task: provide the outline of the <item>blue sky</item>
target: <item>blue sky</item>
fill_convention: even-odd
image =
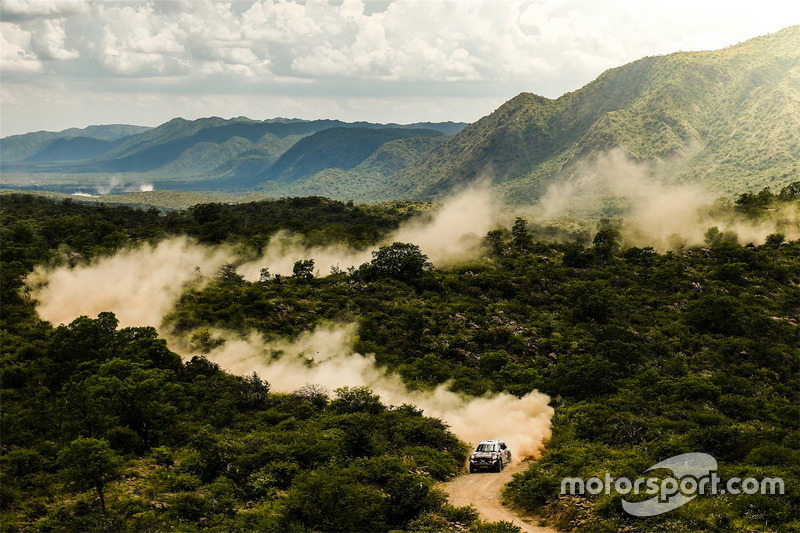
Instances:
[[[389,0],[285,1],[281,0],[211,1],[0,0],[0,136],[113,122],[156,126],[174,117],[223,116],[325,118],[387,122],[442,121],[475,121],[523,90],[554,98],[583,86],[605,70],[647,56],[686,50],[717,49],[800,22],[800,3],[772,0],[755,2],[687,0],[663,2],[620,0],[469,0],[451,1]]]

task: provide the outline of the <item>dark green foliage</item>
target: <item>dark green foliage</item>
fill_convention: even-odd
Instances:
[[[88,438],[77,438],[59,452],[58,461],[65,479],[73,484],[77,489],[92,488],[96,490],[100,499],[103,513],[107,512],[103,490],[108,483],[120,477],[123,461],[121,457],[111,449],[106,441]]]
[[[296,262],[293,266],[293,273],[292,277],[303,280],[308,280],[314,277],[314,260],[302,260]]]
[[[405,243],[396,242],[387,246],[381,246],[378,251],[373,252],[373,258],[371,262],[360,267],[359,273],[365,280],[374,280],[384,278],[388,278],[400,281],[410,281],[419,278],[426,271],[433,268],[426,255],[422,253],[417,245]]]
[[[401,375],[410,387],[426,389],[451,381],[451,389],[475,396],[501,390],[520,396],[536,388],[551,395],[556,413],[546,455],[512,483],[506,495],[519,506],[545,515],[562,527],[582,531],[618,530],[630,526],[642,531],[791,530],[797,526],[797,488],[790,483],[786,496],[697,499],[663,521],[636,520],[621,513],[618,498],[567,500],[557,496],[561,477],[603,475],[636,478],[654,463],[680,453],[700,451],[715,455],[725,476],[798,478],[800,348],[800,243],[775,236],[762,246],[742,245],[723,238],[708,248],[685,247],[673,253],[627,247],[611,224],[604,223],[594,240],[547,241],[548,229],[521,222],[487,235],[487,256],[457,267],[432,269],[413,243],[398,243],[380,250],[361,270],[312,279],[265,276],[249,283],[227,264],[207,286],[186,292],[167,321],[202,350],[218,345],[212,327],[229,325],[233,301],[241,328],[276,337],[297,335],[325,321],[358,321],[357,352],[374,354],[380,365]],[[110,312],[55,328],[38,320],[21,279],[38,263],[80,261],[112,252],[121,241],[105,240],[117,232],[129,243],[156,240],[183,230],[198,237],[205,225],[227,220],[223,242],[259,248],[277,228],[293,228],[311,242],[373,243],[408,214],[397,206],[367,208],[319,199],[292,199],[163,215],[118,207],[95,207],[12,196],[2,199],[3,415],[3,529],[120,530],[383,530],[446,531],[511,527],[477,524],[475,515],[447,507],[432,482],[452,476],[463,464],[464,450],[440,420],[427,418],[412,406],[386,406],[367,388],[340,388],[333,397],[312,385],[288,395],[272,393],[263,376],[234,377],[203,357],[181,362],[152,328],[120,328]],[[64,451],[79,439],[100,443],[104,457],[122,457],[124,482],[111,475],[101,489],[86,484],[66,486]],[[757,219],[787,200],[776,196],[740,215]],[[107,515],[94,502],[102,489]]]
[[[233,528],[240,509],[259,500],[276,503],[268,518],[282,530],[302,528],[330,531],[379,531],[403,526],[422,514],[441,512],[446,501],[433,487],[433,481],[447,479],[459,470],[466,450],[439,420],[425,418],[416,408],[386,406],[367,388],[340,388],[332,402],[315,390],[302,390],[294,395],[269,394],[269,386],[256,375],[235,378],[201,357],[184,363],[166,349],[150,328],[117,329],[115,316],[105,313],[95,319],[83,317],[46,334],[51,350],[29,351],[25,360],[13,349],[3,368],[22,367],[19,377],[4,381],[4,437],[3,472],[14,477],[5,479],[3,505],[7,526],[16,528],[25,520],[43,527],[59,513],[62,529],[79,531],[89,527],[81,520],[94,514],[90,503],[68,503],[69,495],[91,490],[99,497],[100,510],[120,529],[134,528],[143,504],[115,482],[126,472],[142,470],[127,481],[163,505],[150,527],[162,529],[188,523]],[[29,504],[25,495],[55,499],[58,505]],[[59,478],[69,483],[63,487],[52,482]]]

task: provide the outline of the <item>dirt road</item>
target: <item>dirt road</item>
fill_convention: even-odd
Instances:
[[[448,493],[450,502],[454,505],[459,506],[473,505],[478,511],[482,519],[493,522],[500,521],[506,521],[511,522],[520,527],[524,532],[539,533],[559,533],[553,528],[536,526],[527,522],[500,504],[500,492],[503,486],[510,481],[514,473],[522,471],[526,468],[526,463],[517,463],[506,467],[501,473],[484,472],[462,475],[443,485],[442,488]]]

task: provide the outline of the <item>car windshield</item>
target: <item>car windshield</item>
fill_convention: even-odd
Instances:
[[[483,443],[478,446],[476,451],[485,452],[489,452],[498,451],[498,444]]]

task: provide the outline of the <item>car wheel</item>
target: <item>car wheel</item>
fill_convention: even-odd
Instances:
[[[501,472],[503,468],[503,464],[502,457],[497,461],[496,470],[497,473]]]
[[[475,468],[474,466],[470,464],[469,469],[469,473],[471,474],[475,472]]]

